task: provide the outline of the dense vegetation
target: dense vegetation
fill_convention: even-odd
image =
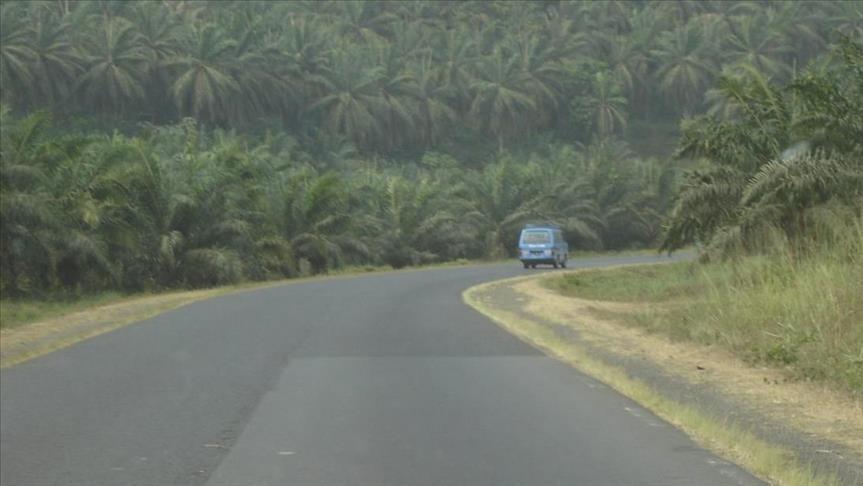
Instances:
[[[689,243],[704,243],[710,254],[721,256],[760,253],[789,245],[796,255],[838,239],[837,234],[860,217],[863,206],[863,43],[855,43],[846,38],[827,58],[832,58],[831,69],[805,72],[784,86],[771,83],[757,70],[745,71],[741,76],[721,76],[717,90],[725,101],[726,116],[703,115],[684,121],[679,153],[700,158],[703,166],[688,173],[671,215],[663,247],[673,249]]]
[[[147,2],[59,0],[3,3],[0,54],[2,112],[0,289],[6,297],[60,289],[140,289],[208,285],[317,272],[348,263],[404,265],[453,259],[503,256],[510,252],[518,226],[529,218],[560,221],[576,249],[645,247],[661,241],[663,216],[672,207],[679,164],[635,153],[645,126],[674,126],[681,117],[708,113],[685,123],[683,156],[708,159],[687,181],[674,209],[665,247],[713,241],[718,233],[749,233],[750,208],[770,208],[772,221],[795,219],[775,174],[795,174],[809,167],[853,172],[859,161],[859,94],[848,74],[860,73],[854,50],[863,36],[863,10],[859,3],[651,2]],[[698,181],[721,176],[738,186],[699,207],[689,195]],[[814,206],[855,185],[844,175],[805,205]],[[806,157],[778,158],[782,151],[798,142],[807,144]],[[767,167],[773,175],[752,191],[745,184]],[[753,148],[738,139],[754,130],[763,136]],[[844,38],[844,49],[830,48]]]
[[[630,117],[647,119],[721,109],[722,103],[709,90],[721,74],[752,68],[782,84],[843,34],[856,38],[863,36],[863,9],[858,2],[491,2],[304,2],[60,0],[4,3],[2,14],[2,100],[20,110],[48,108],[55,112],[105,115],[114,123],[145,121],[157,124],[174,123],[187,116],[223,127],[259,128],[269,123],[298,137],[311,137],[318,145],[341,135],[361,150],[387,154],[414,154],[455,144],[512,146],[545,131],[568,142],[621,132]]]

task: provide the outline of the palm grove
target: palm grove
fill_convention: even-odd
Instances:
[[[616,249],[662,245],[669,250],[695,243],[723,252],[732,247],[754,249],[766,227],[794,238],[802,234],[812,208],[828,205],[859,211],[863,98],[860,47],[863,36],[863,11],[859,3],[669,2],[309,2],[57,0],[3,3],[0,48],[2,99],[2,153],[0,158],[2,294],[29,295],[55,290],[150,289],[278,278],[354,264],[410,265],[464,258],[501,257],[511,253],[519,225],[534,218],[562,223],[572,246],[582,249]],[[678,159],[653,158],[636,150],[639,126],[675,126],[684,119]]]

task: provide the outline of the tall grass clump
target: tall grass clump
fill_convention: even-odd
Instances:
[[[863,394],[863,224],[859,216],[844,225],[823,228],[819,238],[809,240],[814,246],[803,248],[786,243],[767,255],[747,257],[704,266],[699,273],[708,290],[700,305],[688,305],[672,311],[675,320],[684,320],[691,325],[691,336],[699,341],[718,342],[754,361],[788,368],[796,377],[839,383],[858,394]]]
[[[610,316],[627,324],[665,335],[675,340],[722,346],[753,364],[774,366],[786,370],[791,378],[829,383],[863,399],[863,220],[858,209],[836,206],[818,208],[806,214],[806,223],[810,230],[803,240],[789,240],[778,230],[764,232],[759,247],[772,249],[755,254],[740,253],[722,260],[707,262],[686,262],[574,273],[551,279],[547,286],[566,294],[585,298],[645,303],[632,312]]]

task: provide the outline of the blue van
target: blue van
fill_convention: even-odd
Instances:
[[[568,253],[568,245],[559,226],[551,224],[527,224],[521,231],[519,242],[519,257],[525,268],[535,268],[537,264],[551,264],[555,268],[561,267],[566,268]]]

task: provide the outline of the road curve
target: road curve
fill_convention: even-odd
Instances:
[[[3,486],[196,485],[369,485],[688,485],[760,484],[753,477],[696,446],[685,435],[608,388],[520,342],[462,303],[461,292],[473,284],[525,273],[515,261],[509,264],[373,274],[356,278],[315,280],[201,301],[0,372],[0,482]],[[571,260],[572,267],[653,261],[655,256]]]

